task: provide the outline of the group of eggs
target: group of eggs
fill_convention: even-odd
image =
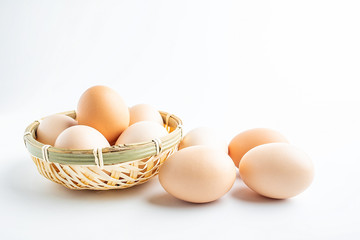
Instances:
[[[261,195],[272,198],[281,199],[292,197],[302,192],[311,184],[314,172],[311,159],[301,150],[288,143],[285,137],[276,131],[270,129],[260,128],[248,130],[235,136],[229,144],[210,128],[196,128],[186,134],[179,144],[179,150],[170,156],[161,167],[159,173],[159,180],[164,189],[176,198],[189,202],[200,203],[211,202],[221,197],[230,190],[236,180],[236,168],[239,168],[240,177],[249,188]],[[59,148],[81,150],[108,147],[112,145],[137,143],[150,141],[167,135],[168,131],[164,127],[163,120],[159,112],[149,104],[139,104],[129,108],[119,94],[111,88],[104,86],[95,86],[86,90],[81,96],[77,106],[76,119],[63,115],[52,115],[41,120],[36,132],[36,137],[39,142]]]
[[[59,148],[80,150],[89,149],[110,147],[112,145],[137,143],[150,141],[155,138],[159,138],[169,134],[164,127],[162,118],[159,112],[153,106],[146,104],[138,104],[129,109],[119,94],[111,88],[104,86],[95,86],[86,90],[81,96],[77,106],[76,116],[76,120],[68,116],[58,114],[49,116],[41,120],[36,132],[36,137],[39,142]]]
[[[170,156],[160,169],[159,178],[161,184],[167,192],[180,199],[190,202],[198,203],[211,202],[225,195],[232,187],[236,178],[236,167],[239,168],[240,177],[247,186],[259,194],[273,199],[286,199],[297,195],[305,190],[313,182],[314,168],[311,159],[301,150],[290,144],[284,136],[275,130],[264,128],[251,129],[240,133],[233,138],[229,145],[213,130],[208,128],[195,128],[185,135],[179,146],[179,151]]]

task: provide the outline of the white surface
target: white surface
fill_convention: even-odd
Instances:
[[[360,7],[358,1],[25,1],[0,1],[0,105],[1,109],[0,226],[0,239],[92,239],[96,238],[139,239],[351,239],[360,239],[360,191],[359,114],[360,44]],[[240,131],[254,127],[270,127],[278,130],[288,137],[291,142],[304,150],[313,158],[316,169],[315,179],[311,187],[301,195],[286,201],[269,200],[258,196],[243,186],[239,177],[230,192],[218,201],[208,204],[196,205],[179,201],[166,194],[156,178],[144,185],[127,190],[102,192],[70,191],[47,180],[38,174],[23,145],[22,134],[27,124],[40,117],[60,111],[74,109],[81,92],[95,84],[106,84],[117,90],[129,104],[148,103],[182,117],[186,131],[196,126],[207,125],[220,129],[229,140]]]

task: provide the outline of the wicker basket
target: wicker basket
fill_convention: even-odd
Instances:
[[[164,126],[170,135],[144,143],[119,145],[101,149],[85,150],[68,150],[56,148],[36,141],[36,131],[40,121],[35,121],[26,128],[24,135],[24,139],[25,145],[38,169],[40,174],[54,182],[61,184],[68,188],[73,189],[103,190],[128,188],[145,182],[157,174],[160,166],[171,154],[175,152],[182,137],[182,123],[180,119],[173,115],[159,111],[164,121]],[[68,112],[60,113],[76,119],[76,114],[74,110]]]

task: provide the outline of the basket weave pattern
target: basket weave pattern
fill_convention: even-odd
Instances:
[[[121,189],[131,187],[145,182],[157,174],[161,165],[167,157],[171,155],[175,150],[175,147],[172,149],[150,158],[143,160],[137,160],[130,163],[125,163],[109,166],[104,166],[103,169],[97,166],[67,165],[56,163],[47,162],[39,158],[32,156],[31,157],[36,165],[39,173],[50,180],[63,185],[68,188],[73,189],[107,190],[110,189]]]
[[[93,152],[89,150],[75,151],[58,149],[37,142],[35,136],[37,127],[40,122],[36,121],[26,129],[24,136],[25,145],[30,153],[32,159],[41,175],[54,182],[61,184],[70,189],[106,190],[113,189],[122,189],[134,186],[145,182],[154,176],[158,174],[159,168],[166,159],[177,150],[179,142],[182,136],[181,120],[175,116],[168,114],[164,112],[160,112],[164,120],[164,124],[166,129],[170,134],[161,141],[159,138],[152,142],[120,146],[115,146],[107,149],[101,150],[101,157],[104,153],[104,164],[97,164],[94,160]],[[76,118],[74,111],[64,113],[60,113]],[[50,147],[48,152],[40,154],[39,151],[43,151],[45,148]],[[163,150],[160,148],[163,144]],[[126,158],[122,157],[126,155]]]

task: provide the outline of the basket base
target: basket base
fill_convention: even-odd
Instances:
[[[91,190],[100,190],[123,189],[144,183],[154,176],[158,174],[159,169],[162,164],[169,156],[175,152],[177,148],[173,147],[157,156],[142,160],[137,160],[120,164],[104,166],[103,169],[97,166],[73,165],[67,165],[56,163],[47,162],[40,158],[30,156],[35,163],[40,174],[52,181],[60,184],[70,189],[80,190],[84,189]]]

